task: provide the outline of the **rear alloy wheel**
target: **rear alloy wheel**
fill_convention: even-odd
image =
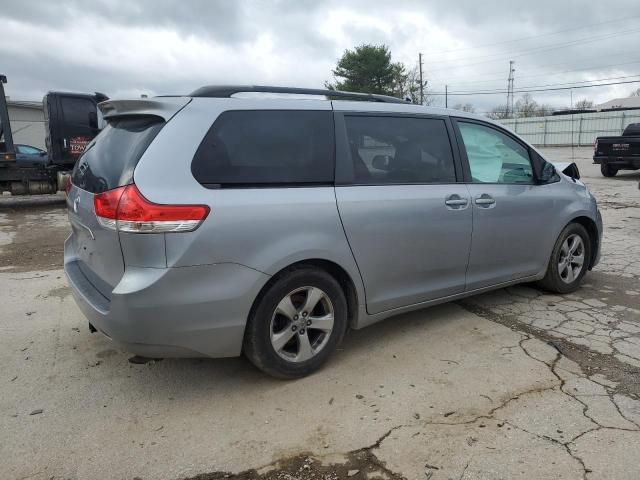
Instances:
[[[603,176],[608,177],[613,177],[618,173],[618,169],[612,166],[605,163],[601,164],[601,172]]]
[[[578,288],[583,277],[586,274],[591,256],[591,246],[588,233],[584,227],[577,223],[570,223],[563,231],[557,241],[551,256],[546,275],[539,285],[546,289],[558,293],[570,293]]]
[[[337,347],[345,334],[347,323],[347,302],[340,284],[327,272],[309,267],[300,267],[285,273],[264,293],[257,303],[247,325],[244,344],[244,353],[257,367],[269,374],[281,378],[295,378],[307,375],[319,368]]]
[[[289,293],[279,302],[272,316],[270,327],[270,334],[271,344],[275,352],[283,359],[296,363],[307,361],[322,351],[327,344],[333,330],[334,320],[334,311],[333,306],[327,294],[318,287],[305,286]]]

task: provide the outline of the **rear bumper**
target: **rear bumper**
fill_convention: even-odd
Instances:
[[[621,169],[640,169],[640,158],[636,157],[621,157],[609,156],[605,157],[599,156],[593,156],[593,164],[604,164],[612,166]]]
[[[150,268],[128,267],[119,283],[115,286],[110,301],[100,294],[81,271],[76,260],[65,243],[65,272],[77,304],[92,325],[124,349],[136,355],[155,358],[178,357],[227,357],[240,355],[246,321],[252,304],[258,293],[270,276],[244,266],[230,263],[174,268]]]

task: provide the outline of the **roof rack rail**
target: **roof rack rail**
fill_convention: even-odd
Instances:
[[[349,92],[325,89],[317,89],[290,87],[264,86],[257,86],[225,85],[223,86],[205,86],[198,89],[187,96],[194,97],[227,98],[237,93],[253,92],[266,93],[291,94],[320,95],[333,98],[359,100],[390,103],[406,103],[401,99],[385,95]]]

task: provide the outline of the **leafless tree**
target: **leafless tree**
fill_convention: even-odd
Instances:
[[[396,96],[403,98],[409,98],[413,104],[420,104],[420,79],[418,66],[417,66],[408,70],[406,68],[398,69],[395,82]],[[435,97],[429,93],[425,82],[423,95],[424,99],[423,104],[428,106],[433,104],[435,100]]]
[[[584,99],[575,103],[574,108],[574,109],[581,110],[589,109],[593,108],[594,104],[594,102],[590,100]]]
[[[509,115],[507,105],[501,105],[495,107],[488,112],[487,111],[486,116],[492,119],[497,120],[505,119],[509,118]]]
[[[554,110],[554,108],[547,104],[539,104],[536,112],[536,116],[548,116],[552,114]]]
[[[530,94],[526,93],[519,99],[517,101],[515,105],[515,115],[518,117],[534,117],[538,115],[538,109],[539,107],[537,103]]]
[[[475,113],[476,110],[474,106],[470,103],[463,104],[459,103],[453,107],[453,109],[471,113]]]

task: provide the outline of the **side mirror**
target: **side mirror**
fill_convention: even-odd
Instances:
[[[88,113],[88,122],[90,127],[96,129],[98,128],[98,124],[97,113],[94,111],[92,111]]]
[[[47,156],[47,152],[43,151],[40,151],[39,153],[39,157],[40,156],[42,157]]]
[[[375,169],[384,171],[388,171],[391,163],[392,157],[388,155],[375,155],[372,161],[372,165]]]
[[[539,177],[539,183],[545,184],[555,181],[557,174],[555,167],[550,163],[543,160],[543,162]]]
[[[574,181],[580,179],[580,173],[578,168],[576,164],[572,162],[571,164],[570,164],[562,170],[562,173],[572,178]]]

